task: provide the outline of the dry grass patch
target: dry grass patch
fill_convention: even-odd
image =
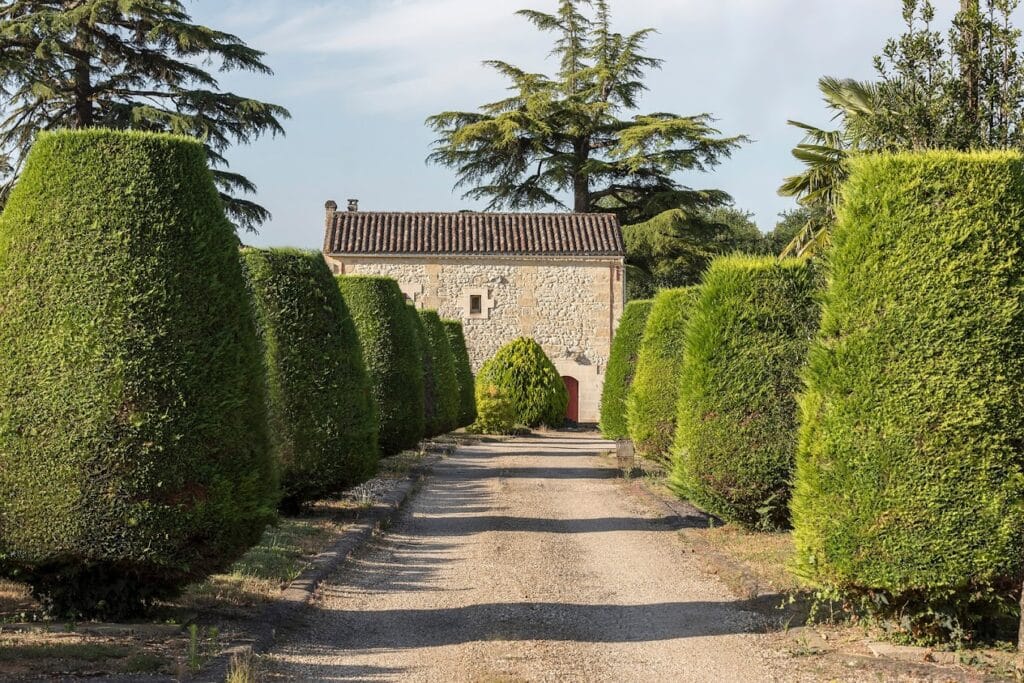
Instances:
[[[114,674],[152,674],[179,675],[186,660],[186,645],[183,639],[160,642],[148,642],[130,638],[108,638],[88,637],[75,634],[26,633],[22,634],[0,634],[0,674],[10,678],[58,675],[72,671],[83,675]]]

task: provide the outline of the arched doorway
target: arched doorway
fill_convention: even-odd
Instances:
[[[566,419],[575,423],[579,423],[579,383],[577,379],[569,376],[563,376],[563,380],[565,384],[569,397]]]

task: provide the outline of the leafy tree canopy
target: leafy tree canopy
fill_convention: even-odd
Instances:
[[[261,52],[249,47],[236,36],[195,24],[179,0],[13,0],[0,3],[0,92],[6,101],[0,126],[0,171],[6,176],[0,196],[4,200],[18,174],[27,151],[39,130],[94,127],[172,132],[202,139],[228,214],[239,228],[253,230],[270,216],[266,209],[239,196],[256,192],[254,184],[244,176],[229,171],[224,153],[231,144],[250,142],[265,134],[283,134],[282,121],[290,116],[285,108],[220,90],[217,80],[206,67],[217,62],[221,71],[242,70],[270,75]]]
[[[704,272],[716,256],[738,252],[763,255],[771,250],[771,241],[759,231],[751,213],[728,204],[691,214],[681,209],[667,211],[646,222],[626,227],[624,233],[627,250],[627,294],[629,299],[650,298],[660,290],[691,286],[699,283]]]
[[[806,133],[804,141],[794,149],[794,155],[805,167],[801,173],[786,180],[779,193],[794,197],[824,221],[811,221],[789,246],[788,252],[811,251],[826,240],[839,198],[839,188],[848,176],[847,162],[851,155],[881,151],[948,149],[965,151],[983,149],[1020,149],[1024,143],[1024,67],[1020,47],[1021,32],[1011,21],[1020,0],[960,0],[960,8],[946,34],[934,28],[935,14],[931,0],[902,0],[906,33],[888,41],[875,63],[877,78],[873,83],[824,77],[818,84],[837,125],[830,130],[799,122],[789,122]]]
[[[471,112],[448,111],[429,118],[427,124],[439,135],[429,161],[454,169],[467,199],[488,200],[488,209],[530,210],[548,207],[569,208],[577,212],[614,211],[626,224],[645,221],[667,210],[682,209],[692,213],[729,203],[728,194],[718,190],[697,190],[679,183],[678,174],[711,170],[747,139],[742,136],[722,137],[709,114],[685,116],[669,113],[637,113],[647,73],[663,63],[645,54],[644,45],[654,29],[644,29],[625,36],[612,30],[609,3],[605,0],[561,0],[555,14],[523,9],[518,14],[555,38],[552,53],[559,66],[554,76],[532,73],[501,60],[484,62],[509,80],[511,95]],[[562,199],[571,194],[571,204]]]

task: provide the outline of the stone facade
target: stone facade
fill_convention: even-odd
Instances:
[[[623,259],[619,257],[520,257],[443,255],[439,256],[355,255],[327,253],[326,258],[336,274],[381,275],[397,279],[403,291],[418,307],[438,310],[442,317],[462,321],[475,371],[503,345],[520,336],[528,336],[540,343],[564,377],[572,377],[579,382],[579,420],[591,424],[599,420],[599,402],[612,339],[623,309],[624,285]],[[478,297],[479,312],[472,311],[473,297]]]

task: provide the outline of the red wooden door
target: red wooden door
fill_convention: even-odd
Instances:
[[[572,377],[564,376],[563,380],[569,395],[569,399],[566,418],[571,421],[577,423],[579,422],[579,381]]]

